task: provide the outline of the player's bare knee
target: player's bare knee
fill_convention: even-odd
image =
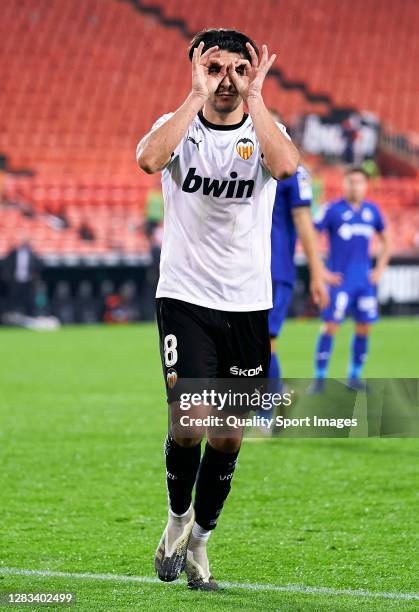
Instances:
[[[369,323],[357,323],[355,326],[355,333],[358,335],[362,336],[366,336],[369,334],[370,330],[371,327]]]
[[[327,322],[323,325],[322,332],[327,334],[328,335],[334,336],[337,332],[339,328],[339,324],[332,322]]]
[[[175,441],[182,446],[187,447],[194,446],[200,442],[204,436],[206,431],[203,419],[208,415],[209,407],[205,405],[200,405],[192,406],[187,409],[182,408],[180,402],[176,401],[169,404],[169,420],[171,433]]]
[[[205,434],[205,428],[193,425],[187,422],[185,423],[181,421],[179,422],[171,423],[170,432],[173,438],[180,446],[187,447],[195,446],[197,444],[202,440]]]
[[[173,432],[171,432],[171,434],[176,443],[180,446],[184,448],[189,448],[199,445],[202,440],[202,436],[198,436],[182,437]]]
[[[212,447],[220,452],[225,453],[234,453],[240,450],[241,443],[241,437],[233,437],[235,436],[225,438],[217,437],[210,437],[209,435],[208,440]]]

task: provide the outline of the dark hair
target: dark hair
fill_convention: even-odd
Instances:
[[[246,43],[250,43],[259,58],[259,51],[254,41],[246,35],[239,31],[219,28],[219,29],[214,28],[200,31],[195,35],[190,44],[189,51],[189,59],[192,60],[193,52],[196,47],[202,42],[204,42],[203,52],[213,46],[217,46],[221,49],[234,53],[242,54],[243,57],[249,61],[251,61],[250,54],[246,46]]]
[[[350,166],[345,172],[345,176],[348,176],[352,174],[359,173],[363,175],[368,181],[370,177],[370,176],[366,170],[361,166]]]

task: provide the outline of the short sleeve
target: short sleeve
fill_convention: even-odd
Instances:
[[[150,132],[154,131],[160,127],[172,117],[174,113],[170,112],[165,114],[156,120],[155,122],[152,126]]]
[[[314,224],[315,228],[319,231],[323,231],[328,228],[330,221],[330,207],[326,205],[322,207],[314,217]]]
[[[312,194],[311,179],[309,174],[305,168],[301,166],[299,166],[296,173],[288,179],[289,183],[289,190],[288,192],[291,208],[294,208],[306,206],[311,206],[312,198]]]
[[[150,133],[154,132],[156,130],[169,120],[175,113],[171,112],[163,115],[155,121],[151,128]],[[170,164],[179,153],[182,141],[181,141],[173,152],[172,151],[171,157],[166,167]],[[139,143],[136,150],[137,156],[138,160],[138,155]]]
[[[287,138],[287,139],[291,141],[291,138],[287,131],[285,126],[281,123],[279,122],[275,122],[278,127],[281,131]]]
[[[375,221],[374,226],[376,231],[380,233],[384,231],[385,227],[385,222],[382,214],[378,207],[376,207],[375,212]]]

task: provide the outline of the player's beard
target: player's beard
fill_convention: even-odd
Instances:
[[[228,92],[229,97],[223,98],[216,92],[210,99],[210,103],[214,111],[219,113],[223,113],[228,114],[236,110],[242,101],[241,97],[235,92],[230,91]]]

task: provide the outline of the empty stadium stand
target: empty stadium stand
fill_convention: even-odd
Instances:
[[[272,52],[278,52],[277,63],[288,82],[297,81],[304,83],[306,91],[327,96],[335,106],[350,107],[373,112],[402,131],[417,131],[419,124],[419,108],[417,102],[419,94],[419,42],[417,34],[419,23],[419,3],[415,0],[307,0],[265,0],[261,2],[242,0],[222,4],[216,0],[132,0],[141,9],[158,5],[164,18],[182,19],[188,30],[194,32],[207,27],[233,27],[249,33],[259,44],[266,43]]]
[[[190,33],[209,25],[235,26],[250,32],[259,43],[263,41],[279,54],[277,65],[290,81],[301,81],[307,90],[281,88],[276,78],[267,79],[265,95],[269,104],[280,109],[288,121],[297,113],[310,111],[323,112],[327,105],[308,101],[304,90],[326,95],[337,105],[372,111],[401,130],[414,130],[419,124],[419,80],[415,77],[419,72],[418,38],[415,33],[419,23],[419,4],[414,0],[395,2],[391,0],[318,0],[313,11],[310,0],[252,3],[242,0],[221,4],[216,0],[195,1],[155,0],[151,3],[108,0],[86,0],[82,3],[65,0],[42,2],[38,0],[10,0],[2,7],[0,67],[2,77],[0,131],[0,151],[8,155],[10,166],[35,168],[39,172],[114,174],[132,173],[134,148],[138,138],[160,114],[178,105],[189,88],[190,76],[185,67],[185,33],[178,27],[164,28],[158,15],[184,21]],[[147,7],[161,7],[157,14],[134,9],[134,5],[143,10]]]
[[[0,153],[7,156],[9,170],[29,169],[34,177],[6,176],[0,219],[0,255],[4,254],[20,237],[29,233],[36,249],[42,253],[105,253],[116,249],[129,253],[146,253],[150,245],[140,229],[145,195],[150,179],[135,167],[135,147],[139,138],[161,114],[177,108],[190,87],[190,71],[185,68],[187,40],[193,32],[206,26],[236,27],[249,32],[259,44],[266,42],[279,56],[276,69],[265,85],[266,102],[280,111],[288,122],[300,113],[329,111],[332,105],[370,110],[398,129],[408,132],[419,125],[418,84],[419,63],[418,42],[419,4],[414,0],[317,0],[314,9],[311,0],[299,0],[221,3],[216,0],[86,0],[77,3],[73,0],[9,0],[2,5],[0,63],[2,86],[0,90]],[[413,246],[419,194],[417,181],[378,180],[373,191],[392,222],[396,246],[405,250]],[[325,179],[325,199],[335,196],[340,191],[340,179],[332,174]],[[64,211],[71,227],[55,229],[50,218],[53,211]],[[82,222],[94,227],[95,241],[80,239],[79,229]],[[31,208],[32,217],[22,212],[21,204]]]
[[[0,257],[24,237],[30,237],[34,248],[42,255],[56,254],[102,255],[111,252],[127,255],[146,255],[150,246],[143,232],[143,214],[145,197],[149,184],[133,185],[122,178],[109,181],[98,180],[93,177],[59,179],[46,177],[34,178],[8,176],[4,188],[4,197],[6,205],[2,207],[0,217]],[[381,178],[372,182],[369,197],[380,203],[389,226],[394,251],[399,253],[413,251],[417,245],[419,225],[419,182],[415,179]],[[341,173],[331,170],[323,176],[324,188],[323,201],[328,201],[341,196]],[[84,222],[94,229],[95,240],[87,241],[80,238],[79,229]],[[54,214],[64,214],[70,226],[67,230],[56,227],[53,218]],[[25,214],[25,208],[29,208],[32,216]]]
[[[97,255],[112,253],[128,256],[133,255],[146,255],[149,250],[149,243],[144,234],[143,227],[143,206],[148,183],[132,184],[116,177],[111,182],[101,181],[93,177],[81,177],[77,179],[16,177],[10,176],[5,180],[3,202],[0,215],[0,257],[24,239],[29,238],[35,250],[42,255],[58,254]],[[94,240],[85,240],[80,236],[81,225],[87,225],[94,234]],[[60,227],[60,217],[65,218],[67,227]]]

